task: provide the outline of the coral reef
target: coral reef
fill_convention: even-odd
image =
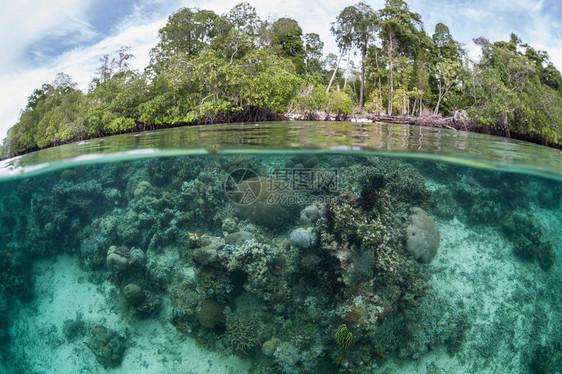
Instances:
[[[295,213],[299,207],[294,203],[295,193],[287,182],[270,178],[258,177],[248,179],[239,184],[238,189],[242,193],[232,197],[235,201],[238,216],[268,228],[278,230],[283,228],[295,220]],[[251,200],[242,200],[242,198],[247,199],[251,195]]]
[[[439,187],[435,192],[431,203],[434,214],[440,218],[449,219],[456,217],[461,221],[471,225],[483,225],[500,227],[512,211],[519,209],[527,209],[529,205],[529,199],[525,198],[524,186],[527,182],[525,177],[513,174],[487,170],[477,170],[439,162],[436,167],[429,169],[425,164],[415,163],[423,173],[442,182],[447,181],[446,187]]]
[[[370,188],[375,192],[383,188],[386,190],[393,206],[398,210],[403,210],[403,207],[418,206],[423,206],[431,201],[431,195],[425,184],[425,180],[411,165],[391,159],[374,157],[370,158],[345,158],[346,167],[340,167],[338,176],[339,178],[339,188],[342,190],[349,190],[361,197],[361,191],[364,190],[363,194],[368,197]]]
[[[326,205],[316,202],[308,206],[303,209],[300,214],[300,222],[305,225],[312,224],[316,223],[319,219],[324,217],[326,213]]]
[[[255,236],[252,233],[244,231],[238,231],[240,232],[236,232],[228,234],[225,238],[226,245],[227,244],[234,245],[239,247],[241,246],[246,242],[250,240],[255,240]]]
[[[192,254],[193,260],[199,264],[204,265],[208,265],[218,261],[218,256],[217,252],[225,243],[224,239],[219,237],[204,236],[199,239],[200,242],[197,247],[192,250]]]
[[[80,318],[75,319],[69,319],[64,321],[63,328],[63,333],[65,337],[68,341],[74,341],[81,338],[85,336],[87,331],[87,326],[85,322]]]
[[[520,258],[529,261],[537,261],[542,269],[548,270],[554,263],[556,255],[550,242],[541,240],[540,234],[534,234],[531,238],[527,238],[521,235],[514,247],[514,253]]]
[[[311,372],[319,372],[319,366],[322,362],[318,357],[322,356],[323,350],[319,343],[313,344],[306,350],[300,349],[300,345],[289,342],[280,342],[273,354],[273,360],[278,369],[278,372],[292,374]]]
[[[410,214],[408,218],[408,222],[409,224],[406,229],[407,244],[407,248],[410,254],[420,263],[429,263],[433,259],[437,252],[439,245],[440,235],[436,225],[428,214],[420,208],[415,207],[410,209]]]
[[[229,351],[251,360],[257,373],[346,372],[371,372],[388,357],[416,359],[438,346],[446,346],[452,355],[464,343],[471,321],[430,292],[424,274],[440,268],[444,259],[436,255],[440,239],[433,217],[481,225],[491,220],[513,244],[515,255],[552,271],[540,273],[546,277],[556,271],[555,247],[533,214],[521,214],[529,204],[520,196],[502,196],[521,193],[524,183],[512,177],[500,183],[501,175],[476,176],[454,172],[446,188],[431,183],[432,196],[423,177],[410,165],[395,159],[344,157],[233,157],[211,156],[147,160],[107,165],[100,169],[78,168],[16,184],[0,200],[0,232],[5,239],[0,247],[0,340],[8,340],[6,315],[8,297],[30,295],[33,287],[30,269],[34,259],[64,252],[80,257],[81,266],[90,271],[96,282],[111,282],[113,291],[107,300],[122,316],[121,323],[154,316],[159,310],[179,332],[189,334],[204,348]],[[312,168],[316,171],[338,169],[338,190],[292,191],[290,181],[267,177],[267,168],[281,166],[300,169]],[[125,338],[98,324],[86,341],[99,363],[107,367],[119,366],[125,350]],[[242,182],[239,187],[256,196],[252,204],[233,203],[225,192],[225,182],[233,168],[254,169],[259,177]],[[76,342],[87,334],[88,324],[78,319],[65,321],[61,334],[69,342]],[[537,349],[535,362],[528,364],[540,369],[553,366],[553,349]],[[449,170],[441,165],[438,170],[424,169],[430,176]],[[546,206],[548,202],[535,196],[538,205]],[[556,200],[557,190],[547,195]]]
[[[201,325],[207,328],[211,329],[216,328],[220,328],[224,326],[226,321],[226,317],[224,313],[225,306],[216,302],[216,301],[209,299],[203,299],[197,313],[197,318]]]
[[[170,319],[171,324],[175,326],[179,331],[187,333],[192,331],[193,327],[198,324],[196,311],[199,300],[197,292],[193,283],[185,281],[175,285],[171,293],[170,297],[173,310]]]
[[[110,271],[115,273],[119,273],[124,272],[128,270],[131,263],[131,260],[129,252],[129,248],[123,246],[119,247],[115,246],[111,246],[108,250],[106,260],[107,266]]]
[[[315,243],[316,239],[316,233],[313,227],[306,228],[308,229],[298,228],[291,232],[290,237],[290,241],[291,245],[296,247],[300,249],[307,249],[311,247]]]
[[[0,288],[0,343],[7,341],[9,339],[9,335],[8,326],[9,328],[8,319],[8,300],[6,291],[2,288]]]
[[[280,341],[278,338],[273,338],[263,343],[261,348],[262,352],[265,356],[272,356],[277,348],[278,345]]]
[[[286,160],[284,165],[286,169],[287,168],[299,169],[306,168],[308,169],[317,167],[319,164],[319,158],[314,155],[308,155],[298,155],[290,158]]]
[[[548,270],[554,263],[556,256],[555,252],[551,243],[543,239],[543,234],[541,229],[536,223],[531,214],[525,215],[519,215],[515,214],[508,217],[501,226],[504,233],[514,244],[514,251],[515,255],[524,260],[531,261],[537,261],[542,269]]]
[[[232,352],[234,354],[238,356],[245,356],[249,354],[251,350],[259,346],[259,343],[257,323],[252,319],[240,317],[233,317],[228,320],[226,326],[226,338]]]
[[[560,353],[562,348],[562,344],[559,342],[553,342],[552,344],[546,345],[541,345],[534,350],[533,355],[528,365],[531,373],[536,374],[545,374],[549,373],[556,372],[560,369],[560,365],[562,362],[562,354]]]
[[[141,196],[147,193],[152,187],[152,185],[147,181],[140,181],[133,193],[133,196],[136,198]]]
[[[146,301],[146,296],[142,288],[136,284],[130,283],[124,287],[123,292],[125,298],[130,305],[134,306],[138,306]]]
[[[235,219],[228,217],[229,218],[225,218],[222,223],[222,231],[227,234],[229,234],[234,233],[237,229],[237,223]]]
[[[80,255],[81,259],[86,266],[96,269],[102,268],[107,262],[108,255],[103,242],[97,238],[88,238],[81,243],[80,250]]]
[[[125,338],[120,335],[116,332],[100,325],[95,325],[91,331],[91,336],[88,342],[86,343],[88,347],[93,353],[100,364],[107,368],[113,368],[120,365],[126,348],[126,344]]]
[[[7,243],[3,249],[0,249],[0,268],[4,270],[0,272],[0,282],[8,293],[17,296],[22,299],[28,299],[32,294],[32,282],[31,267],[29,255],[25,253],[24,249],[14,243]]]
[[[417,359],[438,346],[446,346],[450,354],[454,354],[464,341],[467,329],[471,326],[466,314],[460,310],[453,308],[444,300],[433,295],[429,294],[418,308],[407,310],[404,314],[391,316],[369,332],[370,341],[375,342],[375,351],[377,355],[383,357],[393,354],[403,358]]]

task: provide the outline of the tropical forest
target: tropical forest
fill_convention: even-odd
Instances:
[[[131,49],[126,46],[100,59],[99,66],[86,92],[79,89],[70,76],[62,72],[32,92],[17,122],[10,129],[3,143],[2,157],[9,157],[74,141],[128,132],[184,125],[296,119],[301,120],[349,120],[353,118],[383,119],[394,118],[426,118],[428,124],[449,119],[446,126],[459,130],[468,130],[521,139],[560,148],[562,143],[562,75],[551,62],[547,52],[533,48],[513,34],[506,41],[491,41],[477,34],[474,41],[481,49],[481,58],[475,62],[469,57],[465,46],[456,41],[446,24],[439,23],[431,30],[425,28],[420,15],[412,10],[405,0],[386,0],[384,7],[378,10],[363,2],[344,8],[329,26],[338,49],[325,54],[323,42],[317,33],[304,33],[297,21],[289,17],[267,20],[260,19],[253,7],[247,3],[238,4],[223,15],[210,10],[183,8],[170,16],[166,25],[159,32],[159,41],[150,52],[150,64],[142,71],[130,69]]]

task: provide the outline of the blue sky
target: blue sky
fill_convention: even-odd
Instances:
[[[44,83],[51,83],[59,71],[69,74],[82,90],[86,91],[102,56],[115,53],[122,45],[130,46],[135,59],[130,64],[132,68],[143,70],[149,59],[148,53],[158,40],[158,30],[165,25],[168,16],[183,6],[213,10],[222,15],[241,1],[226,0],[19,0],[3,3],[0,18],[0,100],[0,140],[6,136],[7,129],[17,122],[20,111],[27,104],[27,97]],[[473,37],[486,36],[490,41],[507,40],[512,32],[537,49],[546,50],[557,67],[562,70],[562,1],[553,0],[409,0],[410,9],[421,14],[427,33],[432,34],[436,23],[443,22],[449,27],[455,39],[463,42],[473,58],[478,58],[478,49],[472,42]],[[287,16],[296,19],[305,33],[317,32],[325,44],[324,53],[337,52],[333,38],[329,31],[330,24],[344,7],[356,4],[358,0],[279,0],[257,1],[249,0],[263,20]],[[377,10],[384,5],[384,0],[364,0]]]

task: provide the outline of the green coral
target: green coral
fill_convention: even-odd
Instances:
[[[246,318],[232,318],[228,320],[226,331],[226,336],[231,348],[232,352],[236,355],[241,357],[246,355],[253,349],[259,345],[258,332],[257,325],[254,320]]]
[[[341,324],[338,328],[335,334],[334,338],[338,346],[344,349],[347,349],[352,345],[353,341],[353,334],[348,328],[346,324]]]

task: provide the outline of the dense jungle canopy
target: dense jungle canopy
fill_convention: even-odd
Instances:
[[[9,131],[3,145],[3,156],[8,157],[63,143],[124,132],[178,125],[279,119],[284,114],[297,113],[304,119],[320,119],[331,116],[341,120],[355,113],[422,116],[459,114],[470,119],[474,129],[510,137],[517,137],[548,145],[560,146],[562,139],[562,76],[549,59],[548,54],[523,43],[514,33],[508,41],[491,42],[483,37],[473,40],[482,48],[482,58],[476,62],[470,60],[464,47],[454,39],[446,25],[438,23],[432,33],[425,30],[420,15],[412,11],[404,0],[386,0],[385,7],[377,10],[363,2],[344,8],[330,26],[339,49],[338,54],[323,55],[323,43],[316,33],[304,34],[297,21],[288,17],[264,22],[249,3],[241,3],[222,16],[210,10],[184,8],[169,17],[167,24],[159,31],[160,41],[151,51],[151,63],[142,71],[130,70],[128,62],[132,57],[129,47],[123,47],[112,56],[104,56],[87,92],[82,92],[67,74],[59,73],[52,83],[44,84],[30,95],[18,121]]]

